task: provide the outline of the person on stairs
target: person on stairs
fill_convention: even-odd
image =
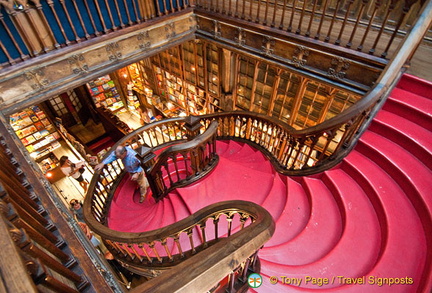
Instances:
[[[103,166],[112,162],[117,159],[121,159],[126,170],[131,176],[131,181],[136,181],[139,186],[140,190],[140,203],[142,203],[145,199],[147,191],[149,184],[144,171],[141,165],[140,160],[136,157],[136,153],[131,147],[127,146],[122,146],[120,145],[106,158],[99,164],[95,166],[95,170],[102,170]]]
[[[85,170],[84,165],[85,167],[85,163],[83,162],[72,163],[68,158],[68,156],[62,156],[59,161],[60,168],[63,173],[67,176],[69,176],[73,178],[79,182],[80,186],[84,189],[84,193],[88,192],[87,191],[88,186],[88,182],[83,178],[82,174]]]
[[[70,202],[70,208],[73,214],[75,219],[79,222],[84,222],[83,210],[82,203],[76,199],[72,199]]]

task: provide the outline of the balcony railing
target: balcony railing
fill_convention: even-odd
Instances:
[[[321,41],[334,44],[342,47],[383,57],[392,57],[397,48],[396,36],[406,34],[411,28],[419,13],[423,1],[399,1],[329,0],[316,1],[278,0],[263,1],[259,0],[224,0],[220,1],[212,0],[196,0],[197,11],[204,11],[228,16],[237,19],[255,23],[282,31],[290,32],[314,41]],[[432,37],[432,31],[429,31],[429,38]]]
[[[190,6],[189,1],[185,0],[117,0],[113,1],[103,0],[40,0],[34,1],[22,0],[20,1],[0,1],[0,64],[12,64],[56,50],[60,48],[95,38],[132,26],[137,25],[162,16],[186,9]]]
[[[392,56],[398,45],[396,37],[407,33],[412,27],[421,7],[422,1],[370,1],[356,0],[338,1],[334,0],[306,1],[286,0],[282,1],[230,0],[199,0],[195,1],[185,0],[118,0],[114,1],[100,0],[42,0],[34,1],[23,0],[19,1],[0,1],[0,65],[6,66],[65,47],[117,31],[196,6],[197,10],[211,13],[212,17],[217,18],[217,14],[225,15],[239,20],[255,23],[282,31],[291,32],[309,39],[327,42],[351,49],[388,58]],[[430,30],[427,37],[432,38]]]

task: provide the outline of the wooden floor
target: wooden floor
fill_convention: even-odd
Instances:
[[[432,44],[427,44],[425,41],[418,49],[412,59],[410,68],[408,69],[407,73],[414,75],[432,82]]]

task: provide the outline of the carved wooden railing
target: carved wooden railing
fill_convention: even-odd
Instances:
[[[185,118],[172,118],[166,120],[153,123],[136,130],[118,141],[105,156],[105,157],[119,145],[128,145],[138,150],[141,146],[149,147],[155,150],[161,147],[180,142],[186,141]],[[96,171],[90,184],[88,193],[91,203],[92,217],[101,223],[105,223],[106,219],[106,212],[108,211],[111,198],[114,192],[124,173],[124,167],[119,159],[109,164],[105,165],[101,171]],[[150,167],[145,165],[143,166],[146,170]],[[146,157],[145,153],[140,155]],[[89,201],[85,200],[85,205]],[[155,184],[150,180],[152,185]],[[153,155],[150,160],[155,156]]]
[[[395,40],[397,35],[404,35],[409,31],[418,15],[424,1],[394,0],[381,1],[353,0],[339,1],[341,0],[305,1],[288,0],[280,1],[273,0],[265,1],[237,0],[224,0],[220,1],[210,0],[196,0],[195,3],[197,11],[225,15],[239,20],[256,23],[276,30],[294,33],[307,39],[332,43],[339,46],[383,57],[391,57],[396,51],[398,44]],[[429,38],[432,38],[432,30],[429,30]],[[220,33],[216,28],[215,34]]]
[[[158,156],[157,160],[146,172],[152,192],[152,197],[159,201],[170,191],[176,188],[190,184],[202,178],[211,171],[218,161],[218,157],[216,153],[216,138],[217,122],[213,121],[206,130],[205,132],[188,142],[169,147]]]
[[[221,1],[207,0],[188,1],[168,0],[161,1],[141,0],[105,1],[100,0],[90,1],[68,0],[9,1],[3,0],[0,4],[0,32],[2,36],[0,43],[0,64],[13,64],[64,47],[116,31],[195,6],[204,11],[221,14],[290,32],[309,38],[326,42],[384,57],[390,56],[397,46],[395,39],[398,34],[404,34],[410,29],[420,7],[420,1],[393,0],[381,1],[348,0],[344,1],[329,0],[319,1],[272,1],[226,0]],[[318,20],[318,25],[313,21]]]
[[[223,278],[237,269],[241,269],[240,276],[245,279],[248,269],[255,267],[256,253],[271,237],[275,230],[274,222],[270,214],[263,208],[251,202],[239,201],[227,201],[213,204],[198,211],[192,215],[180,221],[160,229],[139,233],[130,233],[114,231],[91,219],[87,222],[91,228],[98,231],[108,248],[118,260],[127,265],[128,269],[143,275],[158,275],[160,271],[174,266],[195,255],[199,256],[201,252],[205,250],[206,260],[210,256],[215,259],[218,253],[220,263],[217,269],[219,278],[213,278],[210,282],[206,281],[207,290],[213,287]],[[89,219],[90,205],[84,206],[86,218]],[[234,262],[230,265],[224,266],[228,259],[232,259],[235,250]],[[224,252],[219,251],[223,247]]]
[[[7,63],[12,64],[47,53],[60,48],[88,40],[135,25],[143,23],[162,16],[190,8],[190,1],[166,0],[162,1],[144,0],[117,0],[113,1],[101,0],[88,1],[76,0],[40,0],[34,1],[22,0],[18,1],[2,0],[0,4],[0,32],[1,36],[0,43],[0,63]]]

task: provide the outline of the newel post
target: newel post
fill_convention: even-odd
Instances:
[[[186,136],[188,140],[189,141],[195,138],[199,133],[201,127],[200,118],[192,115],[191,115],[187,117],[186,116],[185,122]],[[194,170],[197,176],[201,169],[200,165],[201,166],[204,162],[200,162],[202,157],[202,152],[200,147],[199,146],[196,148],[191,150],[190,152],[191,166],[192,170]]]
[[[200,118],[196,116],[190,115],[185,118],[185,125],[184,125],[186,132],[186,136],[188,140],[189,141],[196,137],[199,133],[199,131],[201,127]]]
[[[156,198],[156,197],[163,192],[162,178],[159,173],[154,176],[150,176],[150,171],[152,167],[155,163],[155,159],[156,155],[152,152],[152,149],[144,146],[141,146],[136,150],[138,159],[140,159],[142,168],[143,168],[146,176],[149,183],[150,188],[154,197]]]

